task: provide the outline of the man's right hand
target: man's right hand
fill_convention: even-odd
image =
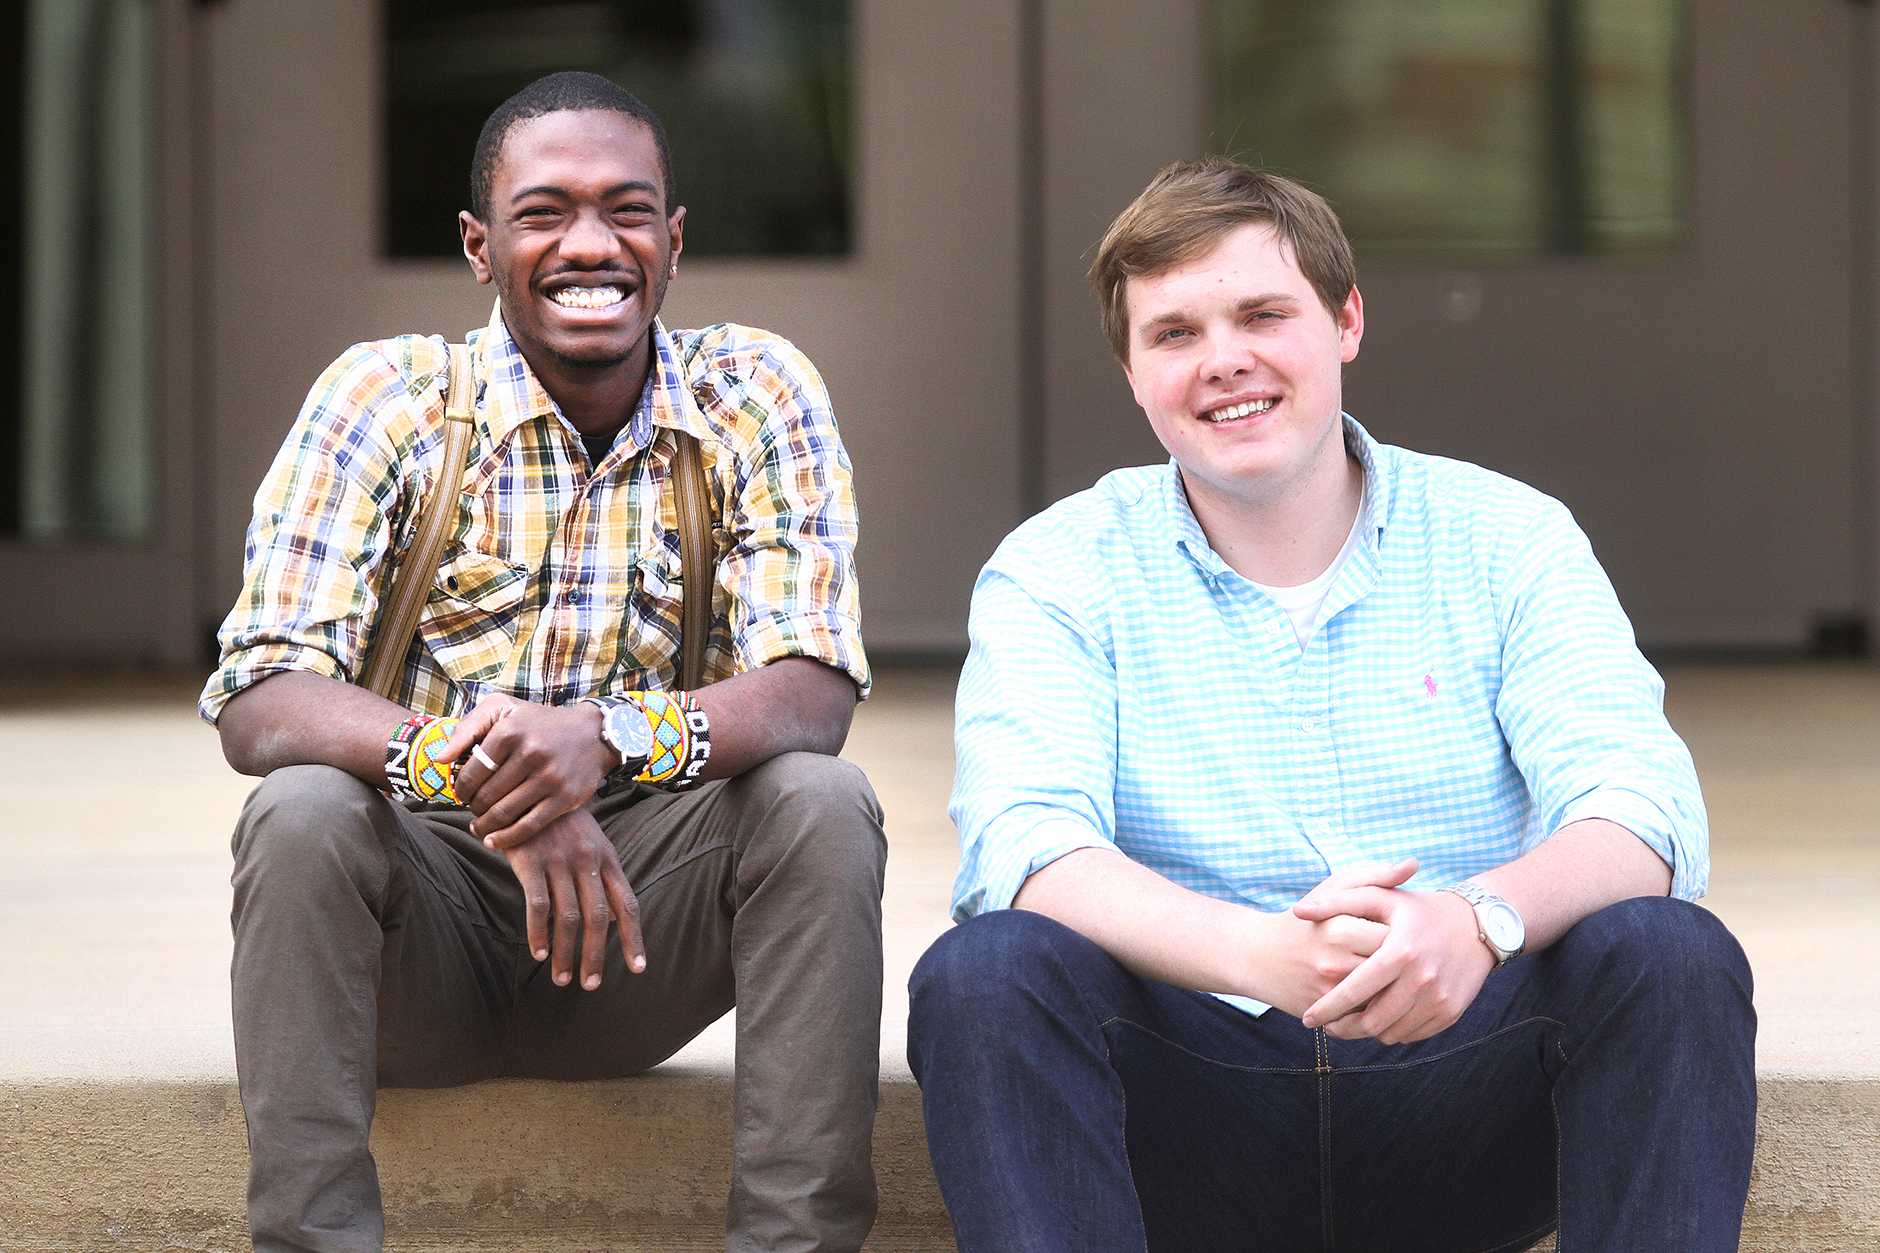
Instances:
[[[647,966],[638,905],[613,847],[591,813],[581,807],[550,821],[532,840],[503,851],[525,894],[527,943],[536,960],[550,959],[553,982],[564,987],[572,981],[578,950],[581,987],[588,991],[600,987],[609,924],[618,923],[620,945],[629,971],[640,974]]]

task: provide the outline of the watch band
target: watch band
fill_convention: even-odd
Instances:
[[[644,707],[632,694],[616,694],[582,697],[579,703],[589,704],[600,710],[602,721],[600,738],[619,758],[604,777],[598,793],[605,795],[632,783],[646,765],[646,755],[630,756],[627,749],[618,742],[610,725],[612,715],[615,710],[630,706],[644,717]]]
[[[1470,880],[1464,880],[1454,884],[1447,885],[1439,890],[1447,891],[1460,896],[1474,906],[1481,905],[1492,899],[1499,899],[1481,885]]]
[[[595,704],[603,713],[603,736],[612,747],[619,748],[605,732],[609,713],[623,705],[633,705],[645,718],[651,733],[647,756],[636,763],[624,759],[617,775],[610,772],[605,785],[611,787],[630,781],[670,791],[682,791],[697,785],[711,752],[709,717],[690,692],[648,690],[582,698],[583,703]]]
[[[1469,903],[1476,918],[1478,938],[1490,952],[1498,969],[1525,950],[1525,938],[1513,949],[1505,949],[1491,937],[1484,914],[1489,909],[1495,906],[1506,908],[1520,925],[1520,914],[1506,899],[1490,891],[1480,884],[1467,879],[1439,889],[1459,896]]]

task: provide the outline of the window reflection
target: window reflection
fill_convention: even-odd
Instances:
[[[17,94],[0,145],[1,246],[13,254],[0,292],[10,321],[1,324],[0,389],[0,535],[37,540],[137,540],[149,534],[153,504],[151,359],[153,156],[151,6],[144,0],[31,0],[6,8],[6,80]]]
[[[393,258],[459,256],[456,213],[467,205],[467,171],[483,119],[506,97],[541,74],[567,69],[589,70],[611,78],[652,106],[667,126],[679,199],[688,206],[687,255],[786,256],[845,254],[850,247],[851,79],[849,0],[665,0],[657,4],[607,0],[552,4],[531,0],[473,0],[442,6],[423,0],[385,0],[384,247]]]
[[[1683,5],[1672,0],[1216,0],[1216,92],[1212,144],[1297,175],[1328,194],[1363,251],[1486,254],[1650,252],[1674,247],[1683,233]]]

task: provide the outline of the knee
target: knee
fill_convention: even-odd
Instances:
[[[881,807],[864,773],[853,764],[831,756],[806,752],[789,752],[768,760],[732,781],[748,817],[746,858],[754,857],[760,864],[825,881],[872,885],[873,896],[879,901],[887,852]]]
[[[370,787],[346,772],[325,765],[296,765],[275,770],[251,793],[238,822],[232,842],[237,877],[284,875],[298,882],[333,868],[357,872],[362,858],[376,865],[383,862],[389,822],[375,820],[374,807],[391,804]]]
[[[1014,1018],[1077,995],[1077,967],[1092,959],[1109,960],[1090,941],[1064,925],[1035,912],[1013,908],[988,912],[966,920],[937,939],[915,966],[909,981],[910,1036],[927,1036],[953,1023],[979,1033],[987,1023],[1012,1022]]]
[[[1604,985],[1631,989],[1695,1025],[1718,1013],[1749,1012],[1754,985],[1748,960],[1737,940],[1714,914],[1690,902],[1666,897],[1645,897],[1620,902],[1589,916],[1569,932],[1568,939],[1600,964]]]

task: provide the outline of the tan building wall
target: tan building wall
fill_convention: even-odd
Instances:
[[[1347,383],[1347,405],[1382,438],[1478,460],[1535,482],[1574,506],[1649,644],[1800,648],[1821,616],[1861,613],[1880,624],[1879,320],[1876,316],[1880,147],[1880,23],[1872,7],[1841,0],[1689,0],[1691,145],[1685,246],[1655,261],[1555,260],[1473,267],[1360,257],[1371,325]],[[1161,457],[1099,337],[1081,272],[1100,228],[1161,162],[1207,149],[1210,0],[971,0],[939,7],[856,0],[857,219],[855,255],[826,263],[689,260],[667,308],[675,325],[730,317],[794,337],[825,371],[859,473],[867,634],[879,653],[959,649],[971,577],[1002,534],[1038,505],[1086,485],[1106,468]],[[378,35],[375,0],[224,0],[214,5],[155,0],[159,69],[158,531],[134,547],[0,544],[0,577],[59,614],[0,615],[0,657],[191,661],[233,595],[249,497],[314,374],[349,342],[409,330],[460,332],[486,318],[490,297],[455,263],[388,263],[377,256]],[[1438,311],[1459,286],[1476,294],[1477,314],[1458,322]]]

